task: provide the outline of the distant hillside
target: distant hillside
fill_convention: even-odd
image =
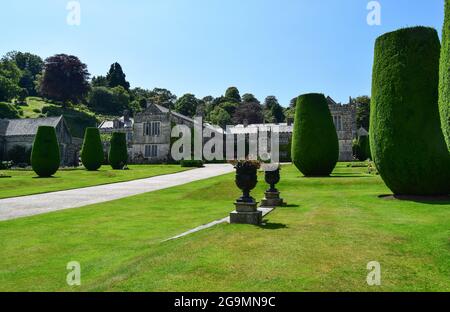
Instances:
[[[87,108],[87,107],[80,105],[76,107],[64,108],[58,105],[47,102],[43,99],[38,97],[28,97],[26,100],[26,105],[22,104],[0,103],[0,118],[32,118],[47,117],[63,115],[67,122],[71,132],[74,137],[82,138],[84,134],[84,129],[87,127],[95,127],[99,121],[105,118],[105,116],[98,116]]]

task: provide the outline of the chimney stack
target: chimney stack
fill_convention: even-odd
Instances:
[[[128,110],[124,110],[123,114],[124,118],[124,122],[126,122],[130,121],[130,111]]]

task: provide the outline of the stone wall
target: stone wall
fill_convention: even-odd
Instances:
[[[336,128],[339,141],[339,161],[349,161],[353,160],[352,144],[352,140],[356,137],[356,106],[353,104],[348,104],[344,105],[340,104],[329,104],[329,108]]]

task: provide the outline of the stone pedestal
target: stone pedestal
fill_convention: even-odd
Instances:
[[[266,191],[265,194],[265,198],[262,200],[261,205],[263,207],[279,207],[284,205],[283,199],[279,197],[280,193],[281,192],[275,191]]]
[[[257,202],[235,202],[236,210],[230,213],[230,223],[249,224],[258,225],[262,223],[262,212],[257,210]]]

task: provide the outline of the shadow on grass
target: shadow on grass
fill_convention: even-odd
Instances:
[[[281,208],[296,208],[300,207],[299,205],[295,204],[288,204],[286,205],[281,206],[283,207],[278,207]]]
[[[288,228],[288,226],[284,224],[278,223],[272,223],[268,222],[260,225],[259,227],[263,229],[272,230],[284,229]]]
[[[46,177],[42,177],[36,176],[31,178],[36,179],[44,179],[42,180],[49,179],[57,179],[61,178],[57,176]]]
[[[330,178],[372,178],[372,176],[370,175],[366,175],[354,174],[338,173],[340,174],[332,175],[331,174]]]
[[[433,205],[449,205],[450,203],[450,195],[445,196],[418,196],[400,195],[386,194],[384,195],[379,195],[378,198],[385,200],[392,200],[407,201]]]

